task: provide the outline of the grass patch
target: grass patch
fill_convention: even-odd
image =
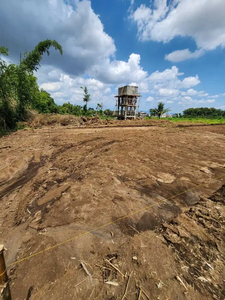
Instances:
[[[171,121],[172,122],[186,122],[190,123],[207,124],[225,124],[225,118],[211,118],[213,119],[207,118],[184,118],[180,117],[182,118],[165,118]]]
[[[109,120],[107,119],[113,120],[118,118],[111,116],[104,116],[98,115],[99,118],[105,120]]]

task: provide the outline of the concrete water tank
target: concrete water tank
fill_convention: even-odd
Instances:
[[[123,86],[125,87],[120,87],[118,90],[118,95],[138,95],[138,86]]]

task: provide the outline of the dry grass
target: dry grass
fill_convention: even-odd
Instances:
[[[65,126],[70,125],[79,126],[84,123],[84,121],[82,117],[76,117],[72,115],[67,115],[49,114],[37,114],[29,124],[31,127],[38,128],[43,126],[56,125],[60,125]]]

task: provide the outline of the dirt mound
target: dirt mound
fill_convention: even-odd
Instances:
[[[65,126],[72,125],[79,126],[84,123],[83,119],[81,117],[77,117],[70,115],[66,115],[48,114],[38,114],[30,121],[29,126],[32,127],[36,128],[40,128],[43,126],[56,125],[60,125]]]
[[[162,126],[170,124],[170,120],[160,120],[150,119],[146,120],[142,119],[128,120],[104,119],[102,119],[98,116],[92,117],[78,117],[71,115],[44,114],[36,114],[28,123],[29,126],[35,128],[40,128],[44,126],[55,126],[59,125],[63,126],[82,127],[96,127],[110,126],[114,127],[115,126],[119,126],[123,127],[128,126],[132,127],[133,126]]]
[[[0,223],[1,241],[7,249],[6,260],[11,281],[12,294],[15,299],[26,299],[28,294],[31,300],[38,299],[60,300],[69,299],[91,299],[102,300],[122,299],[125,292],[128,300],[137,300],[140,293],[145,294],[151,299],[176,299],[187,300],[224,299],[224,228],[225,140],[224,129],[214,126],[215,133],[205,127],[184,129],[168,126],[154,126],[127,128],[95,128],[96,123],[106,120],[88,119],[79,121],[80,127],[76,129],[62,126],[43,127],[32,130],[22,130],[0,139]],[[136,122],[128,121],[131,125]],[[13,264],[21,259],[18,264]]]

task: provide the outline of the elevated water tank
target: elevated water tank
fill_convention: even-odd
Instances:
[[[118,90],[118,95],[130,95],[130,96],[134,95],[138,95],[138,86],[131,86],[127,85],[127,86],[120,87]]]

